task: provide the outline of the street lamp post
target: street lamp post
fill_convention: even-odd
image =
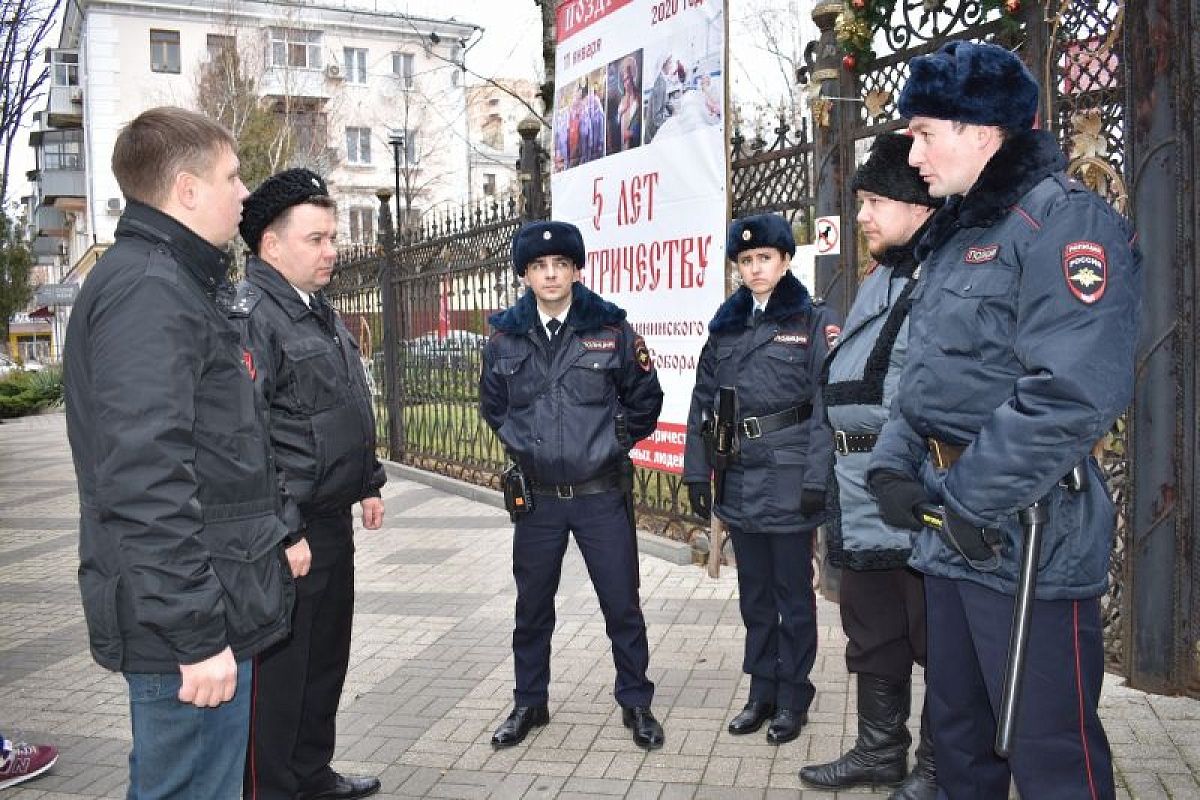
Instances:
[[[396,238],[399,243],[404,229],[401,200],[401,162],[405,152],[405,138],[403,132],[393,132],[388,140],[393,149],[394,163],[396,210],[395,220]]]

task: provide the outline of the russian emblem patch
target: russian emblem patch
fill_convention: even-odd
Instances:
[[[653,363],[644,339],[640,335],[635,338],[633,345],[634,355],[637,363],[643,371],[648,373],[652,371],[653,367]]]
[[[1066,245],[1063,251],[1063,266],[1066,283],[1072,294],[1083,303],[1089,305],[1096,303],[1104,295],[1107,285],[1107,263],[1104,248],[1097,243],[1088,241],[1076,241]]]

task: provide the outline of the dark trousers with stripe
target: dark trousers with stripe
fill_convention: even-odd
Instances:
[[[566,499],[540,495],[535,497],[534,511],[520,518],[515,527],[513,546],[513,571],[517,589],[517,597],[513,643],[515,674],[515,704],[523,706],[547,704],[550,678],[551,641],[556,619],[554,602],[569,534],[573,533],[597,595],[611,644],[616,673],[614,696],[620,706],[650,706],[655,686],[647,677],[649,657],[646,627],[640,604],[636,540],[630,526],[623,496],[618,490]]]
[[[1103,650],[1099,600],[1035,601],[1012,758],[1006,761],[994,755],[993,746],[1002,692],[1014,598],[971,582],[925,576],[928,623],[927,703],[938,761],[939,798],[950,800],[1006,800],[1012,776],[1022,797],[1055,800],[1107,800],[1115,796],[1110,748],[1097,713],[1103,675]]]
[[[311,572],[296,580],[296,598],[291,636],[256,658],[250,741],[243,791],[245,800],[293,800],[299,791],[313,791],[329,787],[335,779],[330,767],[336,741],[336,715],[349,662],[354,598],[354,560],[352,520],[349,509],[337,516],[306,520],[313,557]]]
[[[812,532],[778,533],[748,533],[730,530],[737,563],[740,609],[746,632],[743,668],[751,677],[750,700],[771,703],[798,713],[807,712],[815,695],[815,689],[809,677],[817,652],[815,598],[812,582]]]

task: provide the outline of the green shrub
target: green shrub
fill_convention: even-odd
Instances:
[[[0,380],[0,418],[12,418],[32,414],[49,407],[60,405],[63,399],[62,371],[60,366],[52,366],[37,372],[20,371],[11,373]]]

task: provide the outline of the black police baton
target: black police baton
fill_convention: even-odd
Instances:
[[[1018,513],[1024,534],[1021,567],[1017,587],[1012,621],[1000,714],[994,746],[995,753],[1002,758],[1009,758],[1011,753],[1030,629],[1043,530],[1048,517],[1046,508],[1040,499]],[[942,532],[947,526],[944,507],[921,503],[917,509],[922,524]]]

